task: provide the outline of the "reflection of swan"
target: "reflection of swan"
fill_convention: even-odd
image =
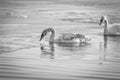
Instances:
[[[106,61],[108,62],[109,61],[113,61],[111,60],[115,61],[113,60],[117,61],[118,56],[119,58],[120,48],[120,36],[104,36],[104,44],[102,43],[100,57],[100,59],[102,63]]]
[[[101,41],[99,47],[100,45],[99,49],[100,47],[100,53],[99,60],[100,60],[99,64],[103,64],[104,61],[106,61],[107,53],[107,44],[108,36],[104,36],[104,41],[103,39],[104,43],[104,45]],[[103,44],[103,45],[102,46],[102,44]]]
[[[106,50],[107,49],[107,45],[108,37],[106,36],[104,36],[104,49]]]
[[[67,42],[58,42],[60,43],[55,43],[57,46],[63,50],[67,50],[77,52],[75,51],[80,51],[84,49],[87,49],[87,46],[90,46],[90,43],[86,42],[82,42],[76,43],[72,42],[74,43],[70,42],[65,43]]]
[[[49,43],[49,46],[46,46],[42,44],[40,44],[40,49],[42,53],[41,52],[41,57],[49,56],[51,59],[54,59],[54,43]]]
[[[116,24],[117,25],[113,24],[115,25],[109,26],[108,25],[108,20],[106,16],[102,16],[100,21],[100,25],[104,22],[105,27],[104,28],[104,35],[114,36],[118,36],[119,35],[120,37],[120,25],[118,25]]]
[[[77,44],[78,43],[73,43],[69,42],[71,43],[60,42],[55,44],[59,45],[57,46],[64,47],[84,47],[90,45],[90,43],[86,42],[80,42]]]
[[[55,30],[52,28],[48,28],[44,30],[41,35],[40,42],[44,37],[44,35],[45,37],[47,33],[51,32],[51,36],[50,37],[49,42],[81,42],[88,41],[91,39],[85,38],[85,36],[81,34],[79,34],[67,33],[63,34],[57,38],[55,39],[54,40],[55,36]]]

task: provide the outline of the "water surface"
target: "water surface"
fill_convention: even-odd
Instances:
[[[120,37],[110,36],[103,37],[103,27],[99,26],[99,20],[102,15],[108,15],[109,23],[113,24],[116,23],[120,23],[120,17],[119,12],[120,14],[119,4],[118,6],[119,0],[109,0],[103,1],[94,0],[90,1],[86,0],[84,1],[79,0],[75,1],[74,0],[68,1],[60,0],[58,1],[54,0],[36,1],[38,0],[33,1],[23,0],[20,1],[16,0],[7,0],[1,1],[0,8],[0,80],[119,80],[120,78],[120,51]],[[41,31],[48,27],[54,27],[56,33],[56,37],[62,33],[80,33],[85,35],[91,39],[91,41],[86,43],[52,43],[46,42],[40,44],[39,40]]]

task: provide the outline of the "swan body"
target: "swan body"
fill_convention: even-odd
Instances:
[[[118,24],[109,25],[108,20],[106,16],[102,16],[100,20],[100,26],[104,21],[104,35],[107,36],[120,36],[120,25]]]
[[[82,42],[89,41],[91,40],[85,37],[85,36],[81,34],[67,33],[61,34],[59,37],[55,38],[55,30],[52,28],[48,28],[44,30],[43,31],[41,35],[40,42],[44,37],[45,35],[46,37],[47,33],[51,32],[50,39],[49,37],[49,42]]]

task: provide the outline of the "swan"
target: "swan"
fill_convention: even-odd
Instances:
[[[90,41],[90,39],[86,38],[84,35],[80,34],[69,33],[65,33],[56,38],[55,37],[55,30],[52,28],[50,27],[42,31],[42,33],[39,41],[41,41],[47,34],[47,33],[51,32],[50,39],[49,37],[49,42],[83,42]]]
[[[104,35],[107,36],[120,36],[120,25],[118,24],[109,25],[108,20],[106,16],[102,16],[100,20],[99,26],[100,24],[101,26],[104,21]]]

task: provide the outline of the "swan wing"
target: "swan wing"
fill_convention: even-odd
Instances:
[[[108,31],[109,34],[114,35],[120,35],[120,25],[114,25],[110,27]]]
[[[72,40],[75,36],[74,34],[70,33],[63,33],[65,34],[61,34],[57,39],[57,40],[61,41],[65,40],[64,41]]]
[[[70,42],[70,41],[75,41],[76,42],[76,40],[78,40],[78,38],[81,39],[85,38],[85,36],[81,34],[74,34],[74,33],[64,33],[64,34],[62,34],[58,38],[56,38],[56,41],[59,41],[59,42]],[[77,42],[78,42],[78,41]]]

